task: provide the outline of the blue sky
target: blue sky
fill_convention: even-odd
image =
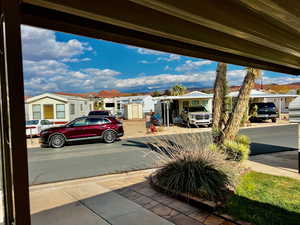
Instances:
[[[26,26],[22,26],[23,59],[25,92],[26,95],[34,95],[46,92],[55,92],[60,91],[77,93],[94,91],[98,92],[105,89],[117,89],[124,92],[137,92],[169,89],[173,85],[178,84],[182,84],[188,87],[212,87],[215,78],[216,62],[208,60],[188,57],[141,48],[78,36]],[[265,84],[270,83],[285,84],[283,83],[299,82],[300,78],[293,76],[267,71],[263,71],[263,80]],[[240,66],[229,65],[228,70],[228,80],[231,85],[237,85],[241,83],[245,74],[244,68]]]

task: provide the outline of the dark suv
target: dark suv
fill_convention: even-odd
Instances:
[[[276,120],[278,117],[278,115],[275,104],[273,102],[269,102],[267,103],[252,103],[250,106],[250,121],[252,122],[265,120],[270,119],[273,121],[271,122],[276,122]]]
[[[54,127],[43,130],[40,134],[40,141],[43,145],[47,145],[54,148],[58,148],[63,147],[66,142],[75,141],[89,140],[96,139],[103,140],[107,143],[112,143],[119,137],[123,136],[124,132],[122,123],[113,117],[87,116],[89,117],[81,117],[74,120],[70,122],[65,125],[58,127]]]
[[[88,115],[89,116],[111,116],[111,115],[110,111],[106,110],[98,110],[94,111],[90,111]]]

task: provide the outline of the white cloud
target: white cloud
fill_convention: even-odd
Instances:
[[[56,60],[60,59],[65,60],[82,54],[86,51],[91,51],[92,49],[88,43],[81,42],[76,39],[72,39],[65,42],[59,41],[56,39],[55,32],[53,31],[33,27],[29,26],[21,26],[22,38],[22,44],[23,58],[26,60]]]
[[[199,61],[186,60],[184,64],[175,68],[176,71],[181,72],[188,72],[193,71],[204,65],[208,65],[213,63],[213,61],[207,60],[197,60]]]
[[[144,64],[151,64],[152,62],[145,60],[140,60],[139,63]]]
[[[120,72],[114,70],[108,69],[102,69],[104,70],[93,68],[89,68],[87,69],[83,69],[83,71],[91,75],[92,76],[99,78],[103,78],[108,79],[115,76],[120,75]]]
[[[71,63],[76,62],[84,62],[89,61],[92,59],[85,57],[87,58],[65,58],[60,61],[65,62],[73,62]]]
[[[67,68],[69,67],[63,63],[59,62],[55,60],[43,60],[39,61],[27,60],[23,60],[23,68],[24,72],[28,77],[39,76],[58,75],[59,74],[66,74],[68,70]]]
[[[167,61],[168,62],[180,60],[181,57],[178,55],[174,54],[170,54],[166,57],[160,57],[156,60],[161,61]]]
[[[132,46],[127,46],[127,48],[133,49],[137,51],[137,53],[144,55],[158,55],[167,54],[164,52],[158,51],[149,49],[143,48]]]
[[[167,64],[164,68],[165,71],[171,70],[173,69],[169,66]]]
[[[213,71],[209,71],[207,72],[199,73],[183,74],[179,75],[175,74],[162,74],[158,75],[133,78],[118,80],[115,82],[116,87],[123,88],[127,88],[147,86],[160,85],[169,85],[175,83],[187,83],[198,82],[196,83],[202,82],[206,84],[213,81],[215,76],[215,72]]]

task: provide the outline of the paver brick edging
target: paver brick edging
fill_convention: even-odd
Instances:
[[[190,195],[183,193],[175,193],[174,191],[166,189],[166,188],[158,184],[155,175],[150,175],[149,178],[150,183],[153,188],[157,191],[168,195],[176,199],[184,202],[196,207],[200,208],[209,212],[216,216],[218,216],[225,220],[226,220],[238,225],[251,225],[251,223],[235,219],[229,215],[222,213],[218,212],[218,210],[221,206],[223,204],[210,201],[206,200],[192,195]]]

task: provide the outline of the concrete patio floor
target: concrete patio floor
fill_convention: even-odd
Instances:
[[[229,221],[225,220],[208,212],[172,198],[157,192],[150,187],[147,177],[156,170],[152,169],[120,174],[109,175],[63,182],[32,186],[30,188],[30,197],[32,220],[32,225],[136,225],[234,225]],[[297,151],[270,154],[253,156],[244,164],[253,170],[266,173],[300,179],[300,175],[296,172]]]
[[[232,225],[232,223],[202,210],[200,210],[185,203],[168,197],[153,190],[150,186],[146,178],[153,170],[142,171],[98,177],[58,183],[34,186],[30,188],[30,196],[32,220],[32,225],[118,225],[169,225],[173,224],[178,225]]]

